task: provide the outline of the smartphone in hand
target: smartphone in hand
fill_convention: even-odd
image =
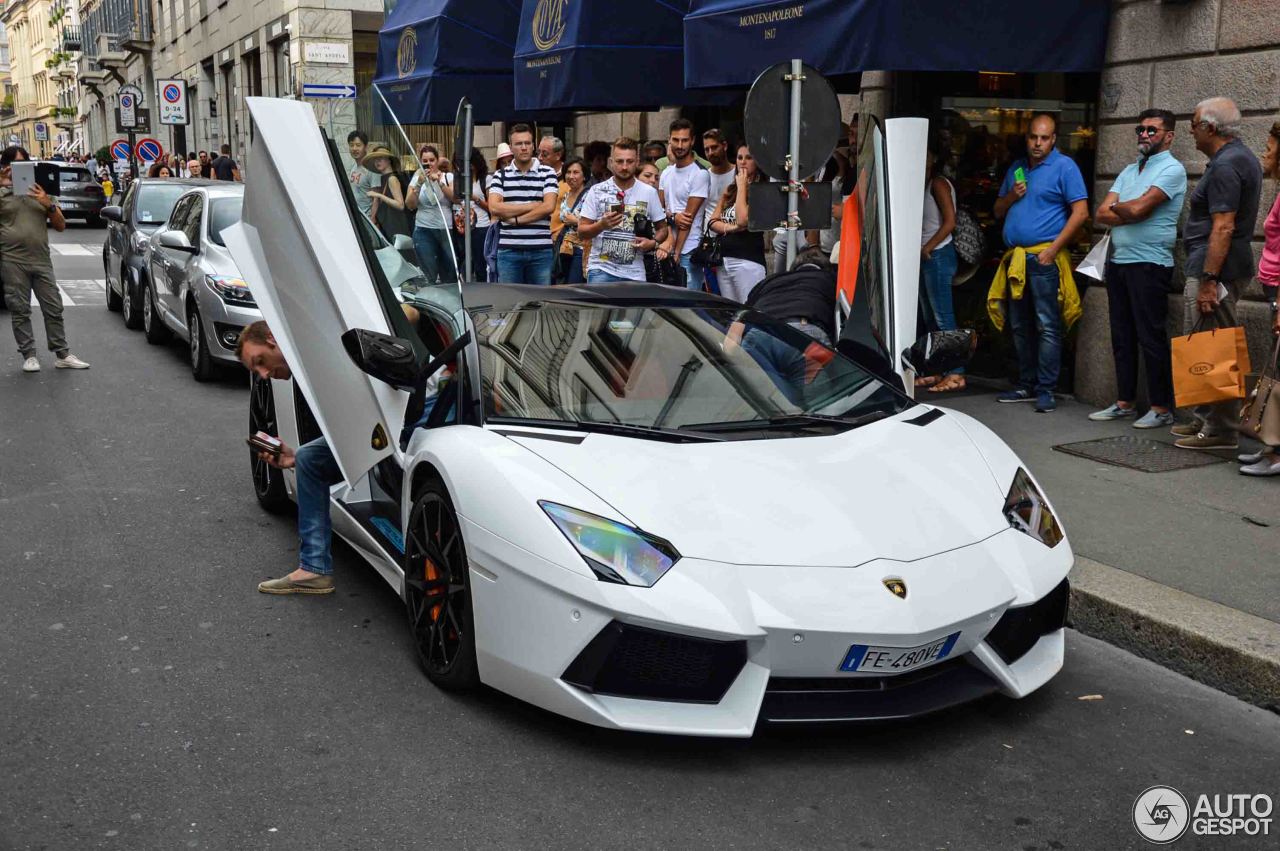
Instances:
[[[246,440],[247,444],[256,452],[265,452],[271,455],[278,457],[282,450],[283,444],[281,440],[262,431],[258,431]]]

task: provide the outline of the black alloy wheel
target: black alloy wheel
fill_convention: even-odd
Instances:
[[[143,314],[143,329],[147,342],[154,345],[160,345],[168,342],[172,334],[158,313],[155,301],[154,291],[147,280],[143,279],[140,283],[144,289],[142,310]]]
[[[214,378],[216,374],[216,367],[209,351],[204,335],[203,323],[199,313],[198,304],[193,301],[188,309],[188,325],[190,360],[193,376],[197,382],[205,382]]]
[[[442,484],[438,480],[430,483],[420,492],[411,509],[405,543],[405,600],[411,634],[419,662],[430,681],[448,691],[468,691],[479,685],[467,560],[457,516]]]
[[[131,283],[124,264],[122,262],[120,270],[120,282],[122,297],[122,318],[127,329],[136,330],[142,328],[142,320],[141,309],[136,288]]]
[[[122,295],[118,293],[114,290],[110,281],[108,272],[109,264],[109,258],[106,249],[104,248],[103,258],[104,268],[104,275],[106,290],[106,306],[108,311],[113,312],[121,312],[123,301]],[[123,280],[120,280],[121,290],[123,292]]]
[[[255,496],[261,508],[271,514],[283,514],[292,509],[292,503],[288,496],[282,471],[271,466],[258,458],[258,453],[250,449],[251,472]],[[250,402],[249,435],[261,431],[274,437],[279,437],[271,382],[251,374],[250,381]]]

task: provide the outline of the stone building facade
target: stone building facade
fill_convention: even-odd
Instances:
[[[1280,118],[1280,3],[1275,0],[1129,0],[1114,3],[1106,62],[1100,88],[1098,154],[1093,197],[1102,199],[1118,173],[1137,156],[1132,128],[1139,113],[1148,107],[1172,110],[1179,120],[1173,153],[1187,168],[1190,189],[1205,170],[1207,158],[1195,149],[1189,122],[1197,102],[1214,95],[1233,97],[1244,115],[1243,142],[1259,155],[1263,151],[1270,126]],[[1100,406],[1114,401],[1115,393],[1105,292],[1096,286],[1087,293],[1077,358],[1076,395]],[[1270,312],[1256,279],[1249,287],[1240,313],[1248,331],[1253,362],[1259,365],[1270,347]],[[1277,193],[1275,182],[1266,181],[1255,231],[1255,256],[1260,255],[1263,222]],[[1171,295],[1171,332],[1181,334],[1182,302],[1180,295]]]
[[[109,13],[114,0],[89,0],[82,10],[82,27],[86,32],[81,111],[87,118],[89,136],[95,148],[119,137],[113,120],[117,94],[124,82],[136,84],[144,93],[145,105],[153,109],[151,134],[169,151],[217,150],[227,143],[247,174],[253,168],[247,157],[251,131],[245,99],[254,95],[301,98],[303,84],[343,84],[366,89],[373,76],[377,46],[377,31],[383,20],[382,0],[160,0],[125,7],[123,16]],[[159,127],[154,109],[157,79],[181,79],[187,82],[190,123],[184,127]],[[317,119],[339,139],[357,125],[357,100],[316,99]]]
[[[57,146],[59,132],[67,133],[75,124],[74,111],[66,92],[74,89],[75,70],[70,55],[62,51],[62,24],[75,14],[63,0],[18,0],[5,3],[0,15],[9,41],[10,70],[4,108],[0,110],[0,132],[6,145],[14,138],[36,156],[51,155]],[[46,140],[37,140],[37,124],[44,124]]]

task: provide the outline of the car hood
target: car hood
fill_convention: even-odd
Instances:
[[[876,558],[911,561],[974,543],[1008,527],[1001,513],[1003,493],[978,449],[958,425],[944,415],[924,425],[906,422],[928,409],[918,406],[897,417],[831,436],[679,444],[591,433],[580,443],[507,435],[598,494],[639,528],[670,541],[685,556],[739,564],[791,566],[855,566]]]

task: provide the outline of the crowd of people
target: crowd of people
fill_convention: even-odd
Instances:
[[[473,154],[473,280],[536,285],[642,281],[704,289],[744,302],[772,268],[784,272],[785,230],[765,234],[749,231],[748,186],[764,179],[747,144],[734,144],[717,128],[699,133],[687,118],[671,121],[667,141],[640,141],[626,137],[586,144],[583,157],[569,155],[562,140],[551,135],[537,139],[530,125],[514,124],[492,163]],[[455,167],[434,145],[424,144],[417,149],[418,168],[408,175],[387,145],[372,142],[363,131],[353,131],[347,141],[354,166],[349,176],[358,207],[389,240],[409,234],[423,274],[432,282],[454,282],[462,259],[463,201],[453,192]],[[856,137],[856,123],[819,179],[830,180],[837,195],[850,170],[850,151]],[[837,237],[835,228],[804,232],[802,247],[820,246],[829,253]]]

